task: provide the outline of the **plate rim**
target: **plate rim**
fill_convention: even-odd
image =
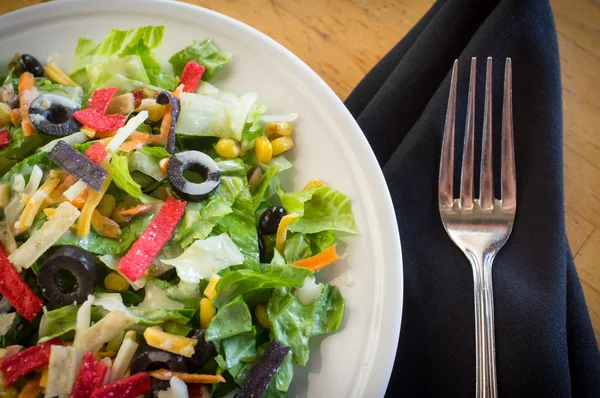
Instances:
[[[386,249],[391,252],[385,257],[391,257],[396,259],[394,266],[384,269],[386,276],[380,275],[379,285],[388,287],[377,292],[382,306],[380,312],[386,316],[379,316],[379,326],[383,328],[376,334],[375,351],[371,356],[370,367],[367,373],[368,381],[363,385],[362,393],[371,384],[370,394],[384,395],[390,380],[399,342],[403,310],[404,286],[402,249],[397,219],[389,189],[381,168],[364,134],[356,121],[341,100],[324,80],[298,56],[277,41],[256,28],[234,18],[207,8],[177,1],[161,0],[129,0],[125,3],[120,0],[87,1],[83,0],[61,0],[25,7],[0,16],[0,37],[4,37],[4,32],[9,32],[16,26],[28,25],[32,22],[47,21],[52,19],[53,13],[63,17],[83,12],[105,11],[117,11],[111,5],[127,6],[144,5],[143,14],[160,18],[161,14],[153,12],[154,7],[176,9],[177,15],[170,14],[168,18],[190,19],[189,15],[184,18],[183,13],[201,13],[230,25],[263,42],[277,52],[279,56],[286,58],[302,71],[306,85],[314,87],[323,95],[323,102],[332,104],[336,114],[332,116],[336,119],[336,123],[345,124],[349,134],[348,140],[353,141],[353,149],[360,148],[360,157],[366,161],[372,175],[376,179],[375,183],[381,187],[377,214],[387,214],[378,218],[378,225],[392,235],[387,237]],[[376,381],[377,387],[373,387],[372,381]],[[385,290],[386,298],[382,297]]]

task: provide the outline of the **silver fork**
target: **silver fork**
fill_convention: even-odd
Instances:
[[[513,136],[512,111],[512,78],[511,59],[506,57],[504,84],[503,114],[502,119],[501,200],[495,199],[493,189],[492,150],[492,58],[488,56],[487,61],[479,199],[474,199],[473,189],[474,158],[476,59],[472,57],[462,164],[460,196],[457,200],[453,196],[454,140],[456,109],[457,75],[458,60],[454,62],[445,124],[440,164],[438,200],[442,222],[450,238],[464,253],[472,265],[474,284],[475,332],[476,340],[476,397],[497,397],[494,331],[494,315],[492,281],[492,263],[497,253],[506,242],[512,230],[516,209],[516,181]]]

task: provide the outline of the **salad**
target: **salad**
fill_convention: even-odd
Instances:
[[[345,305],[337,286],[316,282],[318,271],[337,261],[336,235],[358,233],[347,196],[315,178],[300,192],[284,192],[278,178],[293,166],[285,157],[294,148],[294,115],[269,115],[255,93],[233,94],[210,84],[209,80],[231,61],[231,55],[218,49],[210,39],[191,43],[162,64],[154,53],[164,37],[165,26],[147,26],[129,30],[111,30],[103,42],[79,38],[70,72],[60,68],[57,54],[50,56],[44,65],[31,54],[16,54],[10,62],[0,90],[0,386],[1,396],[38,397],[213,397],[285,397],[293,377],[295,365],[307,365],[310,338],[338,331]]]

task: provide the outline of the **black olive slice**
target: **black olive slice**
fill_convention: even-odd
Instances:
[[[196,344],[194,353],[191,358],[186,358],[184,359],[187,364],[189,369],[197,370],[203,366],[208,363],[213,356],[215,352],[215,348],[212,342],[206,342],[205,335],[206,329],[197,329],[190,337],[197,340],[198,343]]]
[[[29,115],[32,123],[37,129],[46,134],[59,137],[67,136],[79,131],[83,125],[72,117],[73,113],[79,110],[76,104],[72,101],[64,97],[53,94],[42,94],[33,100],[29,109]]]
[[[284,208],[277,206],[273,206],[264,211],[261,215],[259,221],[259,227],[262,233],[266,235],[272,235],[276,234],[280,222],[283,217],[287,214]]]
[[[46,261],[39,270],[37,283],[44,297],[49,301],[58,305],[63,306],[70,305],[76,303],[83,303],[89,295],[93,293],[97,277],[95,264],[92,256],[85,250],[75,246],[60,246],[53,249]]]
[[[180,111],[180,100],[167,91],[161,91],[156,98],[157,103],[162,105],[171,104],[171,122],[169,130],[169,134],[167,139],[166,148],[165,148],[168,153],[173,154],[175,150],[175,129],[176,123],[178,119]]]
[[[167,172],[169,181],[174,191],[183,199],[194,202],[198,202],[204,200],[214,193],[220,183],[221,173],[216,163],[210,156],[198,151],[191,150],[178,153],[172,156],[168,164],[168,168]],[[205,180],[200,183],[196,183],[189,180],[184,176],[184,171],[192,171],[197,173]]]
[[[162,369],[167,369],[176,372],[188,373],[188,368],[183,357],[164,351],[152,349],[148,347],[133,359],[131,367],[131,374],[142,372],[147,372]],[[152,386],[151,392],[147,393],[145,397],[155,397],[157,392],[163,390],[167,390],[170,386],[169,381],[160,380],[152,378],[151,380]]]

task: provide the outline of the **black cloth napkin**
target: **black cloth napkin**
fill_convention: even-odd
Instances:
[[[437,183],[441,142],[453,60],[459,58],[457,146],[457,158],[461,157],[470,57],[478,57],[476,148],[481,146],[485,57],[494,56],[494,152],[498,156],[504,58],[511,57],[513,62],[513,96],[517,183],[517,212],[513,233],[493,264],[498,395],[505,397],[600,397],[600,356],[565,233],[562,162],[562,113],[560,69],[556,33],[550,5],[546,0],[448,1],[437,2],[418,24],[370,72],[347,99],[346,104],[366,135],[381,165],[393,199],[401,236],[405,281],[403,321],[395,365],[387,393],[389,397],[419,397],[424,396],[467,397],[475,394],[475,349],[472,271],[466,257],[451,241],[442,226],[437,205]],[[495,164],[499,171],[499,159],[496,155]]]

